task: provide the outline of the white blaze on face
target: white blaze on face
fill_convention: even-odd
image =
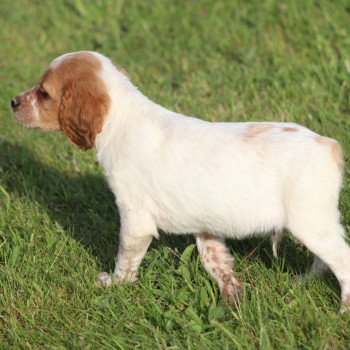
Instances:
[[[30,103],[33,109],[33,114],[34,118],[33,118],[36,122],[39,118],[39,111],[37,101],[34,97],[32,97]]]

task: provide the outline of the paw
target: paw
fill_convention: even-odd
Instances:
[[[110,275],[106,272],[100,272],[97,279],[98,284],[102,287],[111,287],[112,285],[112,279]]]
[[[223,300],[227,303],[231,305],[237,305],[240,299],[242,298],[243,294],[243,288],[242,284],[238,283],[236,283],[228,282],[223,285],[222,290],[222,294]]]

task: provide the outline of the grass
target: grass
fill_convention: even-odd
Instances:
[[[339,287],[333,276],[301,285],[293,277],[309,268],[313,257],[288,238],[283,239],[280,251],[281,261],[273,261],[269,241],[258,239],[230,242],[237,275],[244,282],[245,294],[239,308],[232,311],[222,303],[216,286],[201,267],[192,237],[163,236],[152,245],[141,267],[139,282],[132,285],[123,284],[111,290],[99,289],[94,282],[100,270],[111,270],[118,240],[118,213],[93,152],[81,152],[59,133],[46,134],[20,127],[13,120],[9,106],[10,98],[32,86],[52,59],[65,52],[85,49],[100,51],[127,69],[133,81],[148,96],[168,108],[213,121],[261,120],[298,122],[324,135],[339,139],[348,163],[350,152],[350,25],[350,7],[348,1],[255,0],[245,1],[84,1],[80,0],[58,1],[21,0],[15,3],[4,0],[0,4],[1,23],[0,42],[0,121],[0,349],[131,349],[348,349],[350,344],[349,315],[339,316]],[[350,231],[350,173],[346,171],[340,205],[344,226]]]

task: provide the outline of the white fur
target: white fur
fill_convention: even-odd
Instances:
[[[33,116],[35,121],[37,121],[39,117],[39,113],[37,101],[35,98],[32,98],[30,102],[31,105],[33,109]]]
[[[135,247],[135,240],[142,239],[146,242],[138,245],[139,250],[133,266],[136,270],[150,242],[146,237],[158,237],[158,229],[177,234],[190,233],[199,236],[204,233],[209,233],[217,237],[234,238],[243,238],[253,234],[266,234],[286,228],[332,269],[342,284],[342,296],[345,303],[350,294],[350,250],[343,239],[344,231],[339,222],[338,200],[342,177],[341,170],[332,157],[330,149],[316,141],[317,134],[304,127],[290,123],[270,123],[272,127],[256,136],[247,140],[247,134],[254,123],[212,123],[172,112],[149,100],[104,56],[94,53],[102,63],[101,77],[108,89],[112,103],[102,131],[96,139],[97,159],[104,169],[110,187],[115,194],[121,217],[121,239],[124,247]],[[120,252],[114,277],[122,275]],[[295,132],[286,132],[282,128],[297,128]]]

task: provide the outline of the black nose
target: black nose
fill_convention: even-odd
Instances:
[[[20,101],[15,98],[14,97],[11,101],[11,105],[13,109],[14,109],[20,105]]]

